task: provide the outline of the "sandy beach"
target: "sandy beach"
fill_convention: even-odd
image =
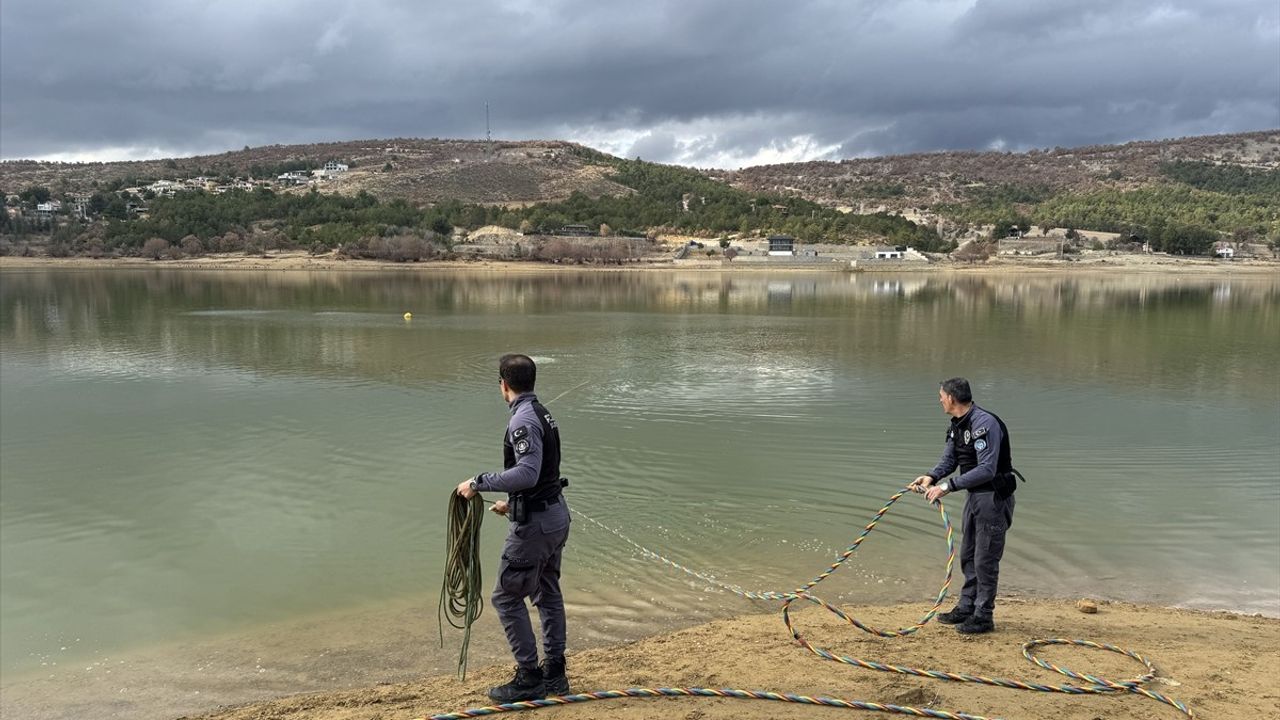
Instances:
[[[558,264],[524,261],[482,260],[439,260],[403,263],[374,260],[351,260],[329,255],[314,256],[304,251],[281,251],[262,257],[234,253],[173,260],[153,260],[142,258],[29,257],[11,256],[0,257],[0,269],[150,269],[312,271],[395,271],[402,272],[454,270],[513,273],[540,273],[560,271],[632,271],[789,272],[834,272],[848,270],[848,263],[807,264],[727,262],[719,260],[641,260],[618,265],[598,264]],[[1221,276],[1230,275],[1263,275],[1280,273],[1280,259],[1258,259],[1221,261],[1204,258],[1175,258],[1170,256],[1129,254],[1091,257],[1074,260],[996,258],[981,264],[941,263],[913,266],[894,265],[884,271],[897,273],[987,273],[1110,272]],[[878,272],[861,267],[859,272]]]
[[[1280,666],[1280,620],[1103,602],[1096,614],[1083,614],[1071,600],[1003,600],[996,633],[968,638],[934,622],[912,637],[887,640],[869,636],[817,607],[798,611],[796,626],[805,638],[836,653],[874,662],[1056,685],[1069,679],[1030,664],[1021,655],[1021,644],[1033,638],[1079,638],[1114,644],[1149,658],[1159,672],[1149,689],[1187,704],[1199,719],[1250,720],[1280,716],[1280,696],[1273,679]],[[851,667],[820,659],[792,642],[778,614],[769,613],[718,621],[616,647],[592,649],[569,656],[571,688],[578,692],[645,687],[725,687],[805,694],[1025,720],[1080,720],[1184,717],[1177,709],[1135,694],[1075,696],[951,682]],[[405,720],[488,705],[484,689],[509,678],[510,667],[498,665],[471,671],[464,684],[452,675],[346,691],[297,695],[202,715],[203,720]],[[620,720],[848,717],[852,710],[762,701],[713,698],[626,698],[536,710],[537,718],[616,718]],[[1115,681],[1132,679],[1146,671],[1137,661],[1113,653],[1080,647],[1049,647],[1037,653],[1048,662]],[[910,624],[922,611],[919,604],[847,609],[865,622],[889,628]],[[891,717],[858,711],[856,717]]]

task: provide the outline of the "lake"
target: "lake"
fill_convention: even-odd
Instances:
[[[5,271],[0,277],[0,687],[14,717],[160,717],[301,690],[347,687],[453,669],[456,635],[439,649],[435,618],[449,489],[473,473],[500,468],[506,410],[496,382],[498,356],[523,351],[539,363],[538,391],[561,425],[570,506],[682,564],[752,589],[791,589],[812,577],[849,544],[890,495],[937,461],[947,421],[937,402],[938,381],[958,374],[971,379],[977,403],[1001,415],[1010,428],[1015,464],[1025,475],[1002,569],[1002,592],[1069,597],[1088,596],[1280,616],[1280,278],[1272,276],[1038,275],[652,272],[221,272],[86,269]],[[563,562],[572,647],[612,643],[724,615],[767,610],[649,560],[617,537],[578,520]],[[847,567],[817,590],[828,599],[851,605],[917,601],[925,611],[941,580],[945,549],[937,513],[914,495],[899,502]],[[490,608],[473,641],[472,664],[510,661]],[[484,526],[485,584],[491,586],[505,523],[491,516]],[[957,524],[962,497],[947,504]]]

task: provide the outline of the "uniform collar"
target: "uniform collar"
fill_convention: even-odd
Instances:
[[[952,417],[951,422],[952,426],[958,425],[970,419],[977,407],[975,403],[971,403],[968,411],[963,415],[959,417]]]
[[[536,395],[532,392],[526,392],[518,395],[509,403],[509,407],[514,414],[515,409],[522,403],[529,400],[536,401]]]

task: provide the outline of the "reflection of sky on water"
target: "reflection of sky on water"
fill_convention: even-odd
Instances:
[[[170,381],[199,375],[200,371],[179,357],[117,350],[100,350],[87,349],[62,353],[49,359],[49,371],[69,377],[117,380],[157,380]]]

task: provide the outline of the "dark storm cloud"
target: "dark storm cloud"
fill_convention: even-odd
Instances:
[[[249,145],[397,136],[482,137],[488,101],[496,137],[573,139],[621,154],[702,166],[955,148],[1030,148],[1280,127],[1280,7],[1272,0],[1199,3],[1146,0],[773,2],[607,3],[579,1],[339,2],[333,0],[108,3],[7,0],[0,4],[0,156],[118,157],[219,151]]]

